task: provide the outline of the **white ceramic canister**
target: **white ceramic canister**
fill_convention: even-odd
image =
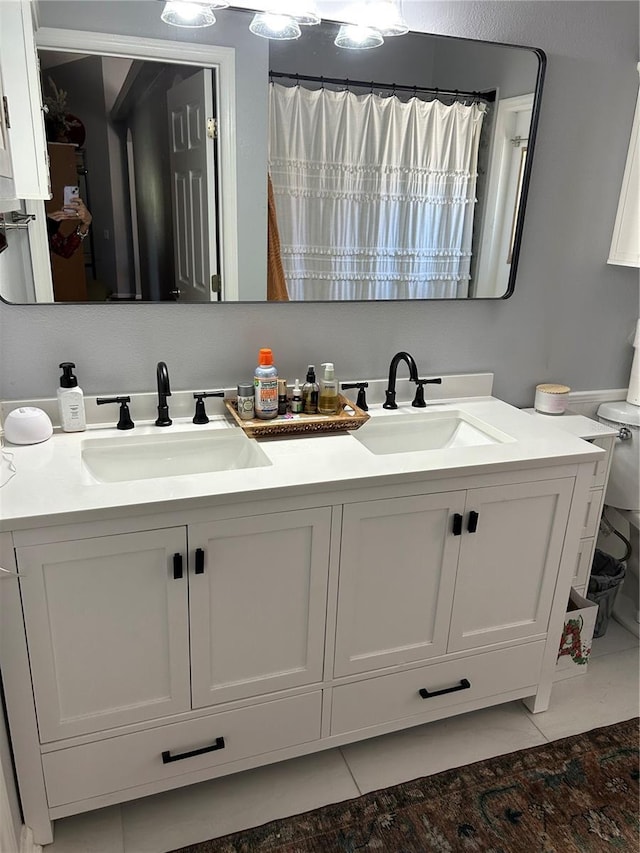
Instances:
[[[546,384],[540,384],[536,386],[534,407],[537,412],[547,414],[558,415],[562,414],[566,411],[568,404],[568,396],[571,389],[567,385],[548,383]]]

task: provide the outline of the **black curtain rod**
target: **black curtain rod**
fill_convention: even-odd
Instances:
[[[474,91],[450,90],[412,85],[389,83],[381,83],[373,81],[360,81],[347,78],[337,78],[269,71],[269,78],[284,78],[292,80],[336,85],[359,88],[381,89],[394,91],[398,90],[433,94],[437,97],[441,95],[459,98],[468,98],[481,99],[489,103],[494,103],[496,96],[496,91],[492,90],[484,92]]]

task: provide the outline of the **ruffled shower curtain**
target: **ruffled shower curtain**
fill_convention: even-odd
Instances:
[[[484,105],[444,104],[436,100],[428,102],[413,98],[404,103],[394,96],[357,95],[350,91],[308,90],[301,86],[287,87],[271,83],[269,168],[275,197],[283,267],[290,300],[350,300],[466,297],[468,290],[478,151]]]

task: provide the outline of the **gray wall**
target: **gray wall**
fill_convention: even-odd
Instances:
[[[440,303],[307,305],[215,305],[210,307],[163,305],[64,306],[0,306],[2,396],[10,400],[55,393],[60,360],[76,361],[81,386],[90,394],[152,390],[155,384],[155,362],[167,360],[175,390],[231,384],[251,374],[259,346],[272,346],[282,376],[301,376],[307,363],[334,360],[339,377],[384,376],[394,351],[406,348],[414,354],[423,374],[476,370],[495,371],[495,394],[517,405],[531,404],[537,382],[560,381],[577,390],[622,387],[628,382],[632,351],[629,341],[638,315],[638,270],[606,265],[638,87],[638,5],[634,2],[415,2],[403,3],[411,29],[541,47],[548,55],[548,68],[516,292],[506,301]]]

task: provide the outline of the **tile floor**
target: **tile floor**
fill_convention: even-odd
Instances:
[[[54,843],[44,849],[44,853],[164,853],[183,846],[298,813],[421,776],[528,747],[639,715],[639,677],[638,640],[616,622],[610,621],[606,636],[594,642],[588,674],[555,683],[550,710],[533,716],[520,701],[486,709],[320,753],[57,821]]]

